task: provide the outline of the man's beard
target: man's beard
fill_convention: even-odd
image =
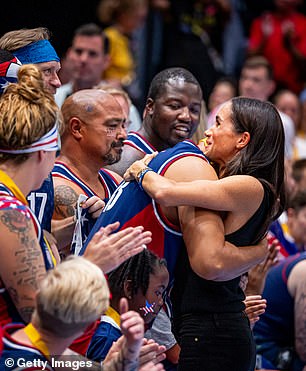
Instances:
[[[119,141],[117,142],[113,142],[111,145],[111,147],[110,152],[103,156],[103,161],[105,165],[111,165],[115,163],[120,161],[121,157],[121,153],[118,153],[111,150],[114,148],[118,148],[122,149],[123,147],[123,141]]]

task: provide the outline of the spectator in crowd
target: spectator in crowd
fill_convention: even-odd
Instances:
[[[237,95],[237,88],[235,80],[229,77],[221,77],[216,83],[209,97],[208,104],[208,109],[209,111],[207,120],[207,124],[208,128],[214,125],[215,119],[216,114],[221,104],[229,100]],[[205,136],[203,134],[202,138]]]
[[[291,198],[288,203],[288,207],[284,213],[277,219],[279,220],[273,222],[269,229],[269,237],[270,241],[277,239],[280,247],[280,256],[283,258],[306,250],[306,221],[306,189],[303,190],[299,190],[291,196]]]
[[[247,59],[246,60],[243,66],[239,80],[239,95],[245,97],[258,99],[264,101],[270,100],[275,91],[276,85],[274,80],[272,67],[268,60],[261,56],[254,56]],[[294,123],[290,117],[281,111],[279,111],[280,113],[285,132],[285,152],[286,158],[290,160],[293,155],[293,150],[295,135],[295,128]]]
[[[55,96],[56,103],[61,107],[67,97],[79,90],[84,89],[89,89],[100,83],[103,72],[109,63],[109,40],[99,26],[93,23],[83,24],[75,30],[71,45],[66,53],[66,59],[67,67],[70,71],[71,77],[70,81],[61,87],[57,92]]]
[[[295,136],[293,150],[293,160],[300,158],[306,157],[306,133],[302,119],[302,105],[297,95],[291,91],[285,89],[277,92],[274,97],[273,100],[274,103],[279,110],[289,116],[292,120],[294,122],[296,135]]]
[[[271,64],[274,74],[274,78],[278,88],[286,88],[297,94],[301,92],[305,78],[306,46],[306,16],[297,10],[299,4],[301,4],[301,0],[274,0],[275,9],[264,13],[253,21],[250,31],[248,51],[250,55],[262,55],[266,57]]]
[[[105,70],[103,76],[104,79],[126,90],[131,98],[133,103],[137,106],[142,103],[143,96],[140,90],[138,78],[136,74],[137,55],[138,51],[141,46],[135,37],[135,33],[143,24],[146,19],[148,11],[148,0],[120,0],[116,2],[109,0],[100,0],[97,12],[99,20],[106,26],[104,30],[110,41],[110,61],[109,65]]]
[[[101,79],[105,70],[109,66],[110,60],[110,44],[109,39],[99,26],[93,23],[88,24],[83,24],[75,30],[71,45],[66,54],[66,60],[65,64],[70,71],[71,76],[70,81],[59,88],[55,96],[56,103],[61,107],[68,96],[80,90],[93,88],[101,84],[106,84],[106,81]],[[131,120],[134,126],[139,127],[141,122],[138,112],[134,105],[131,108],[132,111],[129,120]]]
[[[304,157],[303,159],[299,159],[293,162],[292,165],[292,173],[291,175],[295,183],[295,187],[296,189],[305,190],[306,188],[306,160]]]

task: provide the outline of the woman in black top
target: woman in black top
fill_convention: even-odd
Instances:
[[[255,245],[265,234],[269,225],[283,210],[285,198],[284,189],[284,130],[279,114],[272,104],[253,99],[238,97],[231,100],[223,105],[217,115],[215,125],[206,131],[203,152],[216,165],[220,180],[214,181],[204,180],[180,183],[159,176],[152,171],[142,172],[141,185],[152,198],[162,205],[191,205],[221,211],[227,240],[237,246]],[[230,370],[245,371],[252,369],[255,353],[253,339],[247,318],[244,314],[243,293],[239,285],[240,277],[226,281],[208,280],[201,276],[201,265],[204,258],[192,237],[186,233],[184,237],[187,249],[183,249],[177,263],[175,283],[171,296],[173,302],[174,326],[177,338],[182,348],[179,365],[179,370]],[[145,169],[148,159],[136,162],[127,172],[128,176],[136,178],[140,171]],[[205,245],[205,239],[200,242]]]

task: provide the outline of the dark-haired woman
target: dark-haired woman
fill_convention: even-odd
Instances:
[[[144,172],[148,159],[142,160],[133,164],[126,174],[126,179],[137,179],[137,175],[141,174],[140,181],[144,190],[161,205],[189,205],[218,211],[222,213],[225,231],[225,239],[237,246],[255,245],[265,234],[269,225],[284,209],[284,130],[279,114],[272,104],[253,99],[238,97],[227,102],[222,106],[217,114],[214,126],[207,131],[203,149],[206,156],[218,166],[219,181],[197,181],[186,183],[178,183],[160,176],[151,171]],[[197,208],[188,208],[185,216],[188,221],[184,227],[184,239],[186,246],[182,251],[177,263],[174,287],[171,296],[173,303],[175,330],[181,349],[179,364],[179,370],[200,370],[215,371],[224,370],[246,371],[253,368],[255,352],[254,342],[247,318],[244,313],[244,294],[239,285],[240,277],[226,281],[208,280],[201,276],[203,262],[207,261],[207,247],[201,235],[196,233]],[[226,258],[221,269],[226,272]]]

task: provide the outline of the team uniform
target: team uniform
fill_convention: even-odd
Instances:
[[[34,226],[41,249],[43,256],[46,270],[52,269],[56,263],[54,257],[50,248],[43,236],[40,224],[36,217],[34,213],[27,205],[23,203],[16,197],[8,184],[0,183],[0,210],[15,210],[19,212],[31,220]],[[0,291],[0,321],[1,325],[3,325],[12,322],[23,322],[23,321],[16,308],[9,294],[5,288],[2,283]]]
[[[96,196],[96,193],[81,179],[65,164],[59,161],[57,161],[52,171],[52,176],[64,179],[70,181],[75,184],[82,189],[83,193],[88,197]],[[107,203],[111,195],[114,193],[118,186],[118,182],[116,180],[111,174],[110,172],[104,169],[99,169],[99,179],[103,187],[105,195],[104,202]],[[81,232],[82,236],[81,237],[82,243],[84,243],[86,239],[96,220],[92,218],[86,210],[82,210],[81,223]],[[72,252],[74,252],[74,243],[72,247]]]
[[[52,176],[62,178],[70,181],[74,183],[82,189],[85,195],[89,197],[96,195],[96,193],[87,185],[66,165],[60,161],[56,161],[54,167],[52,171]],[[99,178],[102,185],[104,189],[105,195],[104,201],[107,202],[116,189],[118,185],[118,183],[114,177],[112,176],[110,172],[104,169],[99,169]]]
[[[128,134],[127,138],[124,142],[125,147],[126,146],[130,146],[135,149],[143,153],[144,154],[151,154],[157,151],[153,146],[152,144],[148,142],[146,138],[145,138],[140,134],[136,132],[132,131],[131,130]]]
[[[271,268],[267,276],[265,286],[262,297],[266,299],[268,304],[265,313],[260,316],[260,321],[258,321],[253,329],[257,347],[257,353],[263,357],[263,361],[267,360],[272,364],[273,368],[279,368],[277,363],[281,361],[280,354],[285,350],[294,349],[295,345],[294,320],[294,299],[287,289],[288,278],[293,268],[301,261],[306,259],[306,253],[304,252],[288,257],[276,266]],[[293,356],[293,365],[290,366],[290,370],[297,371],[301,371],[304,365],[295,353]]]
[[[3,352],[0,358],[0,370],[13,371],[25,370],[29,371],[40,370],[52,371],[54,370],[51,366],[50,362],[44,353],[38,349],[32,346],[22,343],[11,337],[11,334],[24,327],[23,325],[10,324],[12,325],[6,325],[3,330],[4,333],[3,338],[3,346],[4,344]],[[12,360],[14,361],[11,364],[7,361]],[[28,363],[26,366],[26,361]]]
[[[86,356],[90,359],[99,362],[103,361],[112,345],[116,341],[121,337],[122,333],[120,327],[120,316],[118,312],[111,307],[109,307],[104,315],[101,316],[100,322],[93,336],[87,351]]]
[[[51,220],[53,215],[54,209],[54,191],[53,182],[51,174],[49,174],[48,178],[44,181],[40,189],[33,191],[27,196],[27,200],[31,209],[32,209],[39,221],[42,229],[51,232]]]
[[[152,232],[152,241],[148,246],[153,252],[167,260],[167,265],[170,275],[170,283],[173,276],[177,255],[183,244],[182,233],[178,227],[170,223],[163,214],[159,205],[150,197],[145,192],[141,190],[136,181],[132,182],[122,182],[113,195],[97,220],[81,252],[82,255],[86,248],[87,243],[100,228],[116,221],[120,221],[120,229],[124,229],[130,226],[134,226],[143,225],[144,229]],[[193,142],[186,140],[167,150],[160,152],[150,163],[150,167],[159,174],[163,175],[171,164],[184,157],[191,156],[201,157],[205,162],[207,160],[201,151]]]

